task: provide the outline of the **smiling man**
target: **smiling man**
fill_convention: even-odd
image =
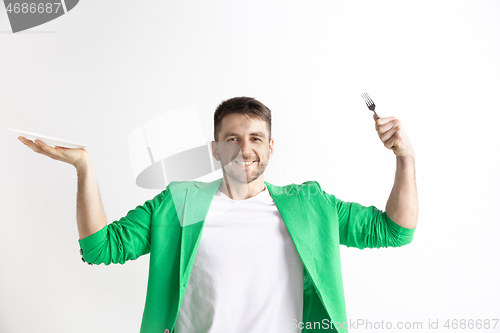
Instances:
[[[271,136],[271,111],[261,102],[249,97],[237,97],[222,102],[214,113],[214,140],[212,146],[213,156],[222,163],[223,177],[210,183],[194,181],[172,182],[157,196],[127,213],[125,217],[108,224],[101,203],[92,161],[85,149],[53,148],[37,140],[36,144],[24,138],[19,139],[36,152],[75,166],[78,174],[77,217],[82,259],[90,264],[124,263],[150,253],[149,279],[141,329],[141,333],[271,332],[276,333],[307,332],[347,332],[348,326],[341,272],[339,245],[360,248],[400,247],[412,241],[418,218],[418,209],[413,150],[400,121],[394,117],[375,119],[375,128],[384,146],[396,154],[397,164],[395,183],[384,211],[352,202],[345,202],[322,190],[316,180],[278,187],[264,180],[264,172],[274,151],[274,142]]]

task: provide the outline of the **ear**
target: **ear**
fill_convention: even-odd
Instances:
[[[271,158],[274,153],[274,139],[271,138],[269,145],[269,158]]]
[[[220,161],[220,156],[219,158],[217,144],[215,141],[212,141],[212,154],[215,159],[215,160]]]

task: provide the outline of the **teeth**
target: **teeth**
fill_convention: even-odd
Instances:
[[[239,162],[237,161],[235,162],[241,165],[249,165],[253,163],[253,161],[251,162]]]

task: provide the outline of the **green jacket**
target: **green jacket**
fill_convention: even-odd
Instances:
[[[149,279],[141,329],[140,333],[157,333],[172,332],[178,315],[192,268],[208,210],[221,182],[222,178],[209,183],[191,181],[170,183],[165,190],[152,199],[128,212],[126,216],[108,225],[99,231],[79,241],[83,260],[93,264],[123,264],[128,260],[134,260],[143,255],[150,253]],[[373,206],[366,207],[354,202],[345,202],[323,191],[316,181],[277,186],[264,182],[280,213],[304,265],[303,321],[290,324],[303,326],[302,332],[347,332],[348,327],[341,270],[339,244],[361,249],[365,248],[396,247],[408,244],[412,241],[415,229],[403,228],[391,220],[386,213]]]

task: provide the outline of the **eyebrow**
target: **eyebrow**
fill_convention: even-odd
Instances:
[[[267,136],[264,133],[259,131],[260,132],[254,132],[250,133],[250,136],[257,136],[265,138]],[[222,139],[224,140],[225,139],[228,137],[233,136],[240,136],[236,133],[232,132],[227,132]]]

